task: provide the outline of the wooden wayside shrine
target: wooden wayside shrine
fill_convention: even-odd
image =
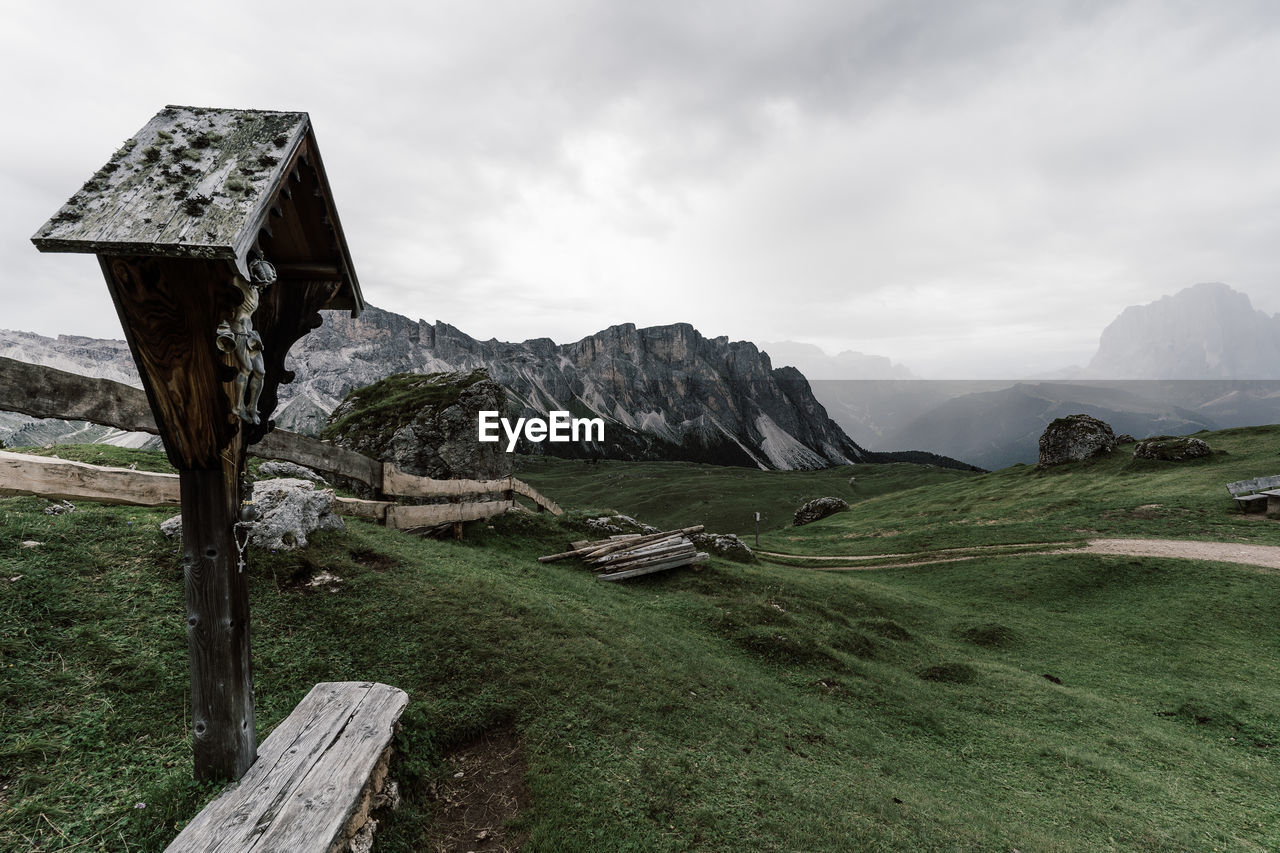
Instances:
[[[256,750],[247,581],[242,568],[236,525],[252,521],[252,508],[243,504],[246,449],[269,433],[279,384],[293,379],[283,363],[292,344],[321,323],[320,308],[362,311],[363,301],[307,113],[168,106],[129,139],[31,239],[40,251],[95,253],[114,302],[168,456],[180,477],[195,776],[200,780],[239,779],[254,761]]]

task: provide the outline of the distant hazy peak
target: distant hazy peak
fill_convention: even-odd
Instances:
[[[1201,283],[1142,306],[1129,306],[1103,331],[1098,350],[1085,373],[1092,378],[1185,379],[1280,379],[1280,318],[1255,309],[1248,296],[1222,283]]]
[[[846,350],[834,356],[830,356],[822,349],[814,344],[792,341],[762,342],[759,348],[769,354],[774,366],[794,366],[810,380],[829,380],[912,379],[917,378],[907,367],[893,362],[887,357]]]

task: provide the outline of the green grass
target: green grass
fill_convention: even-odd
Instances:
[[[88,445],[54,445],[46,447],[21,447],[9,448],[10,452],[49,457],[109,467],[127,467],[132,464],[138,470],[151,472],[176,473],[163,451],[142,451],[102,444]]]
[[[1263,851],[1280,847],[1280,575],[1238,566],[1157,559],[1029,554],[923,567],[847,573],[711,562],[708,567],[605,585],[571,563],[540,565],[535,559],[584,534],[572,521],[517,515],[470,527],[463,543],[424,541],[358,522],[295,553],[254,553],[249,570],[260,738],[319,680],[376,679],[410,691],[394,773],[407,786],[408,802],[379,832],[379,850],[426,850],[434,807],[428,794],[448,749],[493,728],[513,726],[525,739],[531,804],[518,821],[529,850],[1017,850]],[[74,514],[46,517],[38,499],[7,498],[0,508],[0,850],[160,850],[210,794],[192,784],[186,729],[186,658],[179,556],[156,528],[168,511],[80,505]],[[1041,475],[1015,470],[908,489],[867,499],[848,513],[812,525],[815,554],[875,517],[946,511],[960,489],[975,498],[1025,488],[1022,504],[1060,525],[1085,510],[1057,504],[1098,478],[1139,477],[1118,462]],[[1272,522],[1235,520],[1221,483],[1259,474],[1274,456],[1274,431],[1209,437],[1215,447],[1241,442],[1229,457],[1179,471],[1149,470],[1147,488],[1124,486],[1116,507],[1150,490],[1177,507],[1177,484],[1215,487],[1196,524],[1270,540]],[[296,579],[323,567],[344,579],[336,592],[304,591]],[[1165,535],[1165,517],[1124,520],[1151,535]],[[927,517],[899,524],[937,525],[935,536],[962,526]],[[575,505],[550,485],[536,484],[561,503]],[[1080,506],[1114,507],[1096,495]]]
[[[795,509],[810,499],[827,496],[839,497],[851,503],[925,484],[943,489],[976,476],[972,472],[903,463],[845,466],[815,471],[773,471],[685,462],[635,462],[567,460],[544,456],[517,456],[514,473],[565,506],[612,508],[668,530],[704,523],[709,531],[744,536],[754,533],[754,512],[761,512],[760,531],[790,527]]]
[[[1185,462],[1137,460],[1123,450],[1085,463],[1045,469],[1020,465],[987,474],[885,495],[857,503],[849,513],[840,513],[801,529],[779,529],[762,538],[762,548],[787,553],[822,555],[903,553],[1015,543],[1070,542],[1102,537],[1177,538],[1280,544],[1280,527],[1256,516],[1238,513],[1225,485],[1231,482],[1280,472],[1280,426],[1235,429],[1203,435],[1215,452],[1210,458]]]
[[[389,434],[426,410],[441,410],[456,403],[462,391],[477,382],[489,379],[486,371],[479,369],[468,373],[396,374],[349,393],[340,409],[322,431],[322,438],[333,440],[358,436]]]

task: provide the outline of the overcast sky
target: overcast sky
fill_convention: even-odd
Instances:
[[[28,238],[119,146],[165,104],[309,111],[365,297],[373,305],[428,321],[444,320],[479,338],[575,340],[612,324],[691,322],[705,334],[757,341],[787,339],[887,356],[927,378],[1012,377],[1089,361],[1103,327],[1127,305],[1146,303],[1200,281],[1225,281],[1271,314],[1280,306],[1280,2],[758,2],[524,1],[103,3],[1,1],[0,74],[4,102],[0,181],[0,328],[118,338],[123,334],[92,256],[39,254]]]

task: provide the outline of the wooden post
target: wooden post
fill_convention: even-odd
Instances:
[[[245,450],[271,432],[278,385],[293,380],[283,361],[292,343],[321,324],[320,308],[345,308],[357,316],[364,305],[306,113],[167,106],[133,137],[31,238],[39,250],[97,254],[168,457],[178,472],[182,503],[195,774],[196,779],[239,778],[255,759],[255,742],[247,585],[236,541]]]
[[[219,318],[229,316],[242,297],[229,283],[227,265],[212,261],[114,258],[100,260],[172,464],[179,472],[183,520],[185,594],[191,687],[191,719],[195,779],[203,781],[239,779],[255,759],[256,738],[249,639],[249,607],[247,579],[240,569],[235,534],[241,503],[240,486],[244,469],[246,426],[235,413],[226,389],[235,373],[229,362],[234,358],[213,345]]]
[[[191,687],[192,730],[195,776],[200,782],[241,778],[256,758],[254,699],[250,651],[248,579],[240,564],[235,524],[239,521],[240,485],[244,456],[239,440],[223,452],[221,470],[183,470],[179,472],[184,521],[183,531],[185,594]]]

